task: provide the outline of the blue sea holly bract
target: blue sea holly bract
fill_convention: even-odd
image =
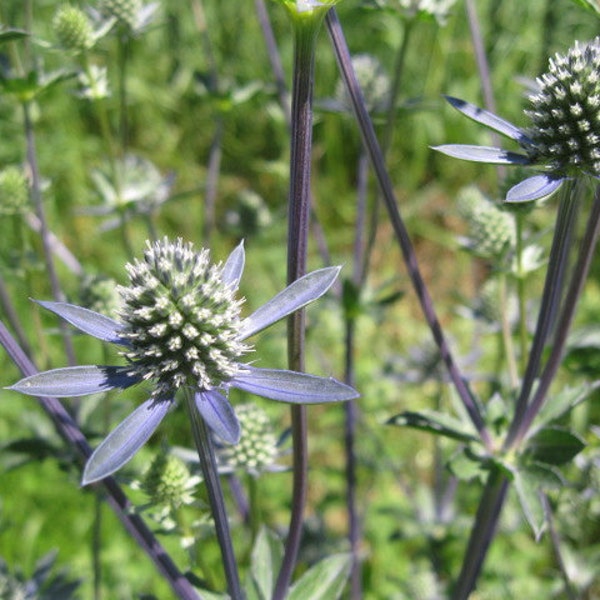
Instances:
[[[528,165],[539,168],[540,172],[517,184],[508,191],[506,200],[510,202],[521,202],[539,199],[556,191],[566,179],[588,175],[596,178],[600,177],[600,36],[585,45],[577,41],[565,55],[558,54],[550,61],[548,71],[536,80],[537,89],[529,95],[529,107],[525,112],[531,122],[529,127],[522,129],[487,111],[457,98],[447,97],[451,105],[468,117],[517,142],[523,152],[512,152],[493,147],[452,144],[438,146],[434,148],[448,155],[466,160],[496,164]]]
[[[176,392],[184,388],[194,394],[195,406],[209,428],[227,443],[236,444],[240,436],[239,423],[227,397],[229,388],[236,388],[271,399],[291,403],[317,403],[348,400],[358,396],[354,389],[332,378],[319,377],[292,371],[260,368],[241,361],[242,357],[254,349],[245,342],[248,338],[318,298],[328,290],[339,273],[339,267],[328,267],[314,271],[295,281],[246,318],[241,317],[242,300],[236,297],[246,255],[242,244],[238,245],[223,264],[212,263],[207,249],[197,251],[191,243],[164,239],[147,245],[143,258],[126,265],[130,285],[118,287],[121,300],[119,319],[115,320],[94,311],[68,303],[40,301],[40,305],[58,315],[85,333],[119,346],[127,364],[120,366],[92,365],[60,368],[36,374],[21,380],[9,389],[35,396],[72,397],[129,387],[145,380],[154,385],[150,396],[117,426],[96,449],[86,464],[83,476],[84,485],[102,479],[122,467],[150,437],[167,414],[176,404]]]

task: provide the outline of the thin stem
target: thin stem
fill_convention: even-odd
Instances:
[[[308,13],[291,14],[294,34],[294,64],[293,68],[290,182],[288,205],[288,284],[306,274],[308,237],[310,216],[310,195],[313,83],[316,36],[322,20],[322,10],[316,9]],[[301,538],[308,483],[307,409],[301,405],[293,405],[291,409],[291,427],[293,439],[293,495],[289,529],[282,564],[274,589],[273,600],[283,600],[287,593],[297,558]],[[288,318],[288,365],[291,370],[303,371],[305,367],[305,313],[301,309]]]
[[[458,579],[451,595],[452,600],[467,600],[474,588],[480,573],[489,548],[494,538],[502,507],[505,500],[509,485],[509,479],[494,466],[490,473],[479,504],[475,520],[471,530],[471,534]]]
[[[499,277],[500,290],[499,291],[501,311],[501,326],[504,350],[504,354],[507,362],[510,384],[513,389],[517,388],[519,384],[519,376],[515,357],[510,317],[510,308],[508,300],[507,278],[506,273],[502,272]]]
[[[543,493],[540,497],[544,508],[545,521],[547,524],[550,536],[550,539],[558,567],[562,576],[566,598],[569,600],[577,600],[579,596],[571,583],[563,557],[561,549],[561,542],[560,537],[555,527],[552,509],[547,494]]]
[[[597,186],[591,212],[587,220],[587,227],[578,253],[578,257],[563,304],[562,311],[558,320],[550,354],[547,362],[540,376],[539,384],[523,417],[518,426],[514,439],[514,444],[518,444],[526,435],[534,419],[543,405],[551,384],[562,361],[563,354],[571,324],[573,320],[577,304],[583,290],[590,268],[600,232],[600,186]]]
[[[188,388],[184,388],[185,402],[192,429],[193,437],[198,453],[213,517],[215,529],[221,552],[227,583],[228,591],[232,600],[241,600],[245,597],[241,587],[236,560],[233,548],[224,497],[222,489],[215,456],[214,448],[210,432],[195,406],[193,392]]]
[[[527,298],[525,274],[523,261],[524,257],[524,216],[520,211],[515,215],[516,229],[516,246],[515,250],[517,270],[517,294],[519,309],[519,333],[520,363],[522,372],[524,372],[527,366],[528,331],[527,328],[527,309],[526,302]]]
[[[488,449],[492,449],[492,439],[486,427],[478,407],[454,359],[438,319],[429,293],[420,271],[413,246],[399,211],[392,183],[386,169],[379,144],[352,67],[350,55],[335,9],[333,8],[327,13],[327,24],[338,62],[354,107],[355,115],[383,195],[384,202],[394,231],[404,257],[409,275],[429,327],[454,385],[483,443]]]
[[[291,126],[291,120],[289,96],[285,81],[285,76],[280,56],[275,38],[264,0],[255,0],[255,7],[260,25],[267,48],[268,58],[275,78],[275,82],[280,105],[285,115],[286,122]]]
[[[179,570],[171,558],[139,515],[135,511],[133,506],[113,477],[107,477],[100,483],[107,495],[107,501],[128,532],[153,561],[159,572],[163,575],[170,585],[177,598],[184,600],[202,600],[190,583]],[[72,448],[83,464],[91,455],[92,450],[83,434],[70,415],[56,398],[38,397],[39,403],[52,420],[58,432],[67,444]],[[2,322],[0,320],[0,342],[24,377],[36,374],[38,370],[14,340]]]

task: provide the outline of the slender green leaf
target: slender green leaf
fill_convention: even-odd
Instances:
[[[283,547],[281,541],[273,532],[269,531],[266,527],[262,527],[258,535],[252,552],[251,563],[251,574],[258,592],[260,600],[270,600],[272,596],[275,580],[281,564],[283,553]]]
[[[406,411],[389,419],[387,423],[393,425],[404,427],[409,427],[426,431],[435,434],[466,442],[475,441],[479,441],[469,424],[466,424],[454,418],[444,414],[433,411],[424,410],[418,412]]]
[[[344,588],[349,574],[351,563],[351,556],[348,554],[336,554],[328,557],[320,561],[305,573],[301,577],[290,589],[287,600],[335,600],[339,598]]]

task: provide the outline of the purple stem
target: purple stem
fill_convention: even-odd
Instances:
[[[399,211],[394,191],[371,120],[365,106],[361,91],[352,67],[350,54],[335,10],[333,7],[327,14],[328,29],[345,83],[352,102],[360,130],[382,192],[385,205],[388,211],[391,223],[402,251],[408,272],[429,327],[454,385],[483,443],[488,449],[492,449],[492,441],[475,400],[455,362],[438,319],[430,296],[420,271],[413,246]]]
[[[134,507],[113,477],[107,477],[100,484],[107,494],[107,501],[128,532],[148,555],[159,571],[169,583],[177,598],[184,600],[201,600],[201,596],[196,592],[191,584],[179,570],[169,555],[146,525],[142,518],[134,512]],[[58,432],[68,445],[74,449],[83,463],[88,459],[92,451],[85,437],[67,411],[56,398],[39,397],[38,400],[43,408],[53,421]],[[36,368],[9,333],[4,324],[0,320],[0,343],[24,376],[31,376],[38,372]]]

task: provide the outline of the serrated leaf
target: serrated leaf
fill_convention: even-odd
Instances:
[[[386,424],[394,425],[404,427],[409,427],[465,442],[478,441],[477,437],[470,426],[454,418],[444,414],[433,411],[424,410],[418,412],[410,411],[406,411],[389,419]]]
[[[351,563],[351,554],[337,554],[325,558],[312,567],[291,587],[286,600],[335,600],[340,597],[349,575]]]
[[[580,452],[584,449],[586,445],[582,438],[572,431],[556,427],[548,427],[539,430],[534,436],[529,439],[526,449],[527,454],[535,461],[551,465],[561,465],[569,462]]]
[[[266,527],[262,527],[256,539],[251,558],[251,574],[257,590],[260,600],[270,600],[272,596],[274,586],[277,574],[279,571],[283,554],[283,547],[281,541],[273,532],[269,531]]]
[[[562,485],[561,479],[553,469],[539,465],[529,465],[525,467],[519,467],[512,470],[514,485],[521,508],[527,521],[532,528],[536,541],[540,541],[539,540],[544,531],[545,525],[545,515],[544,506],[541,497],[541,492],[547,489]]]

